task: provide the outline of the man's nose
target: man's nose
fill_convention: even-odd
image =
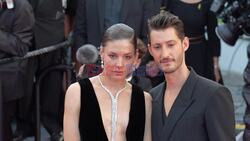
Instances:
[[[169,49],[165,46],[163,48],[162,46],[161,54],[161,58],[165,58],[169,57],[169,53],[170,53]]]

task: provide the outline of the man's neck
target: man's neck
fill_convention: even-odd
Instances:
[[[181,89],[184,84],[186,81],[188,77],[190,72],[187,67],[186,65],[182,65],[182,67],[181,65],[179,69],[178,67],[178,70],[172,73],[169,73],[165,74],[165,78],[167,82],[167,89],[172,90]]]

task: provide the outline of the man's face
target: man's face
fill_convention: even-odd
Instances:
[[[163,30],[152,30],[150,34],[150,38],[149,51],[150,53],[153,57],[156,63],[160,66],[161,70],[165,73],[172,73],[176,71],[183,64],[185,57],[184,58],[185,52],[188,49],[189,43],[188,39],[185,36],[184,40],[182,40],[178,37],[174,28],[170,27]]]

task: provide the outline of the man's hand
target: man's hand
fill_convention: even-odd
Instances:
[[[222,79],[222,77],[220,71],[219,62],[219,58],[217,57],[213,57],[214,67],[214,73],[216,82],[217,82],[221,81],[219,80]]]

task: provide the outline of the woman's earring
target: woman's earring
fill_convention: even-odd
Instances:
[[[102,57],[101,59],[101,68],[105,67],[104,66],[104,63]]]
[[[132,69],[132,71],[135,71],[136,69],[136,64],[133,64]]]

